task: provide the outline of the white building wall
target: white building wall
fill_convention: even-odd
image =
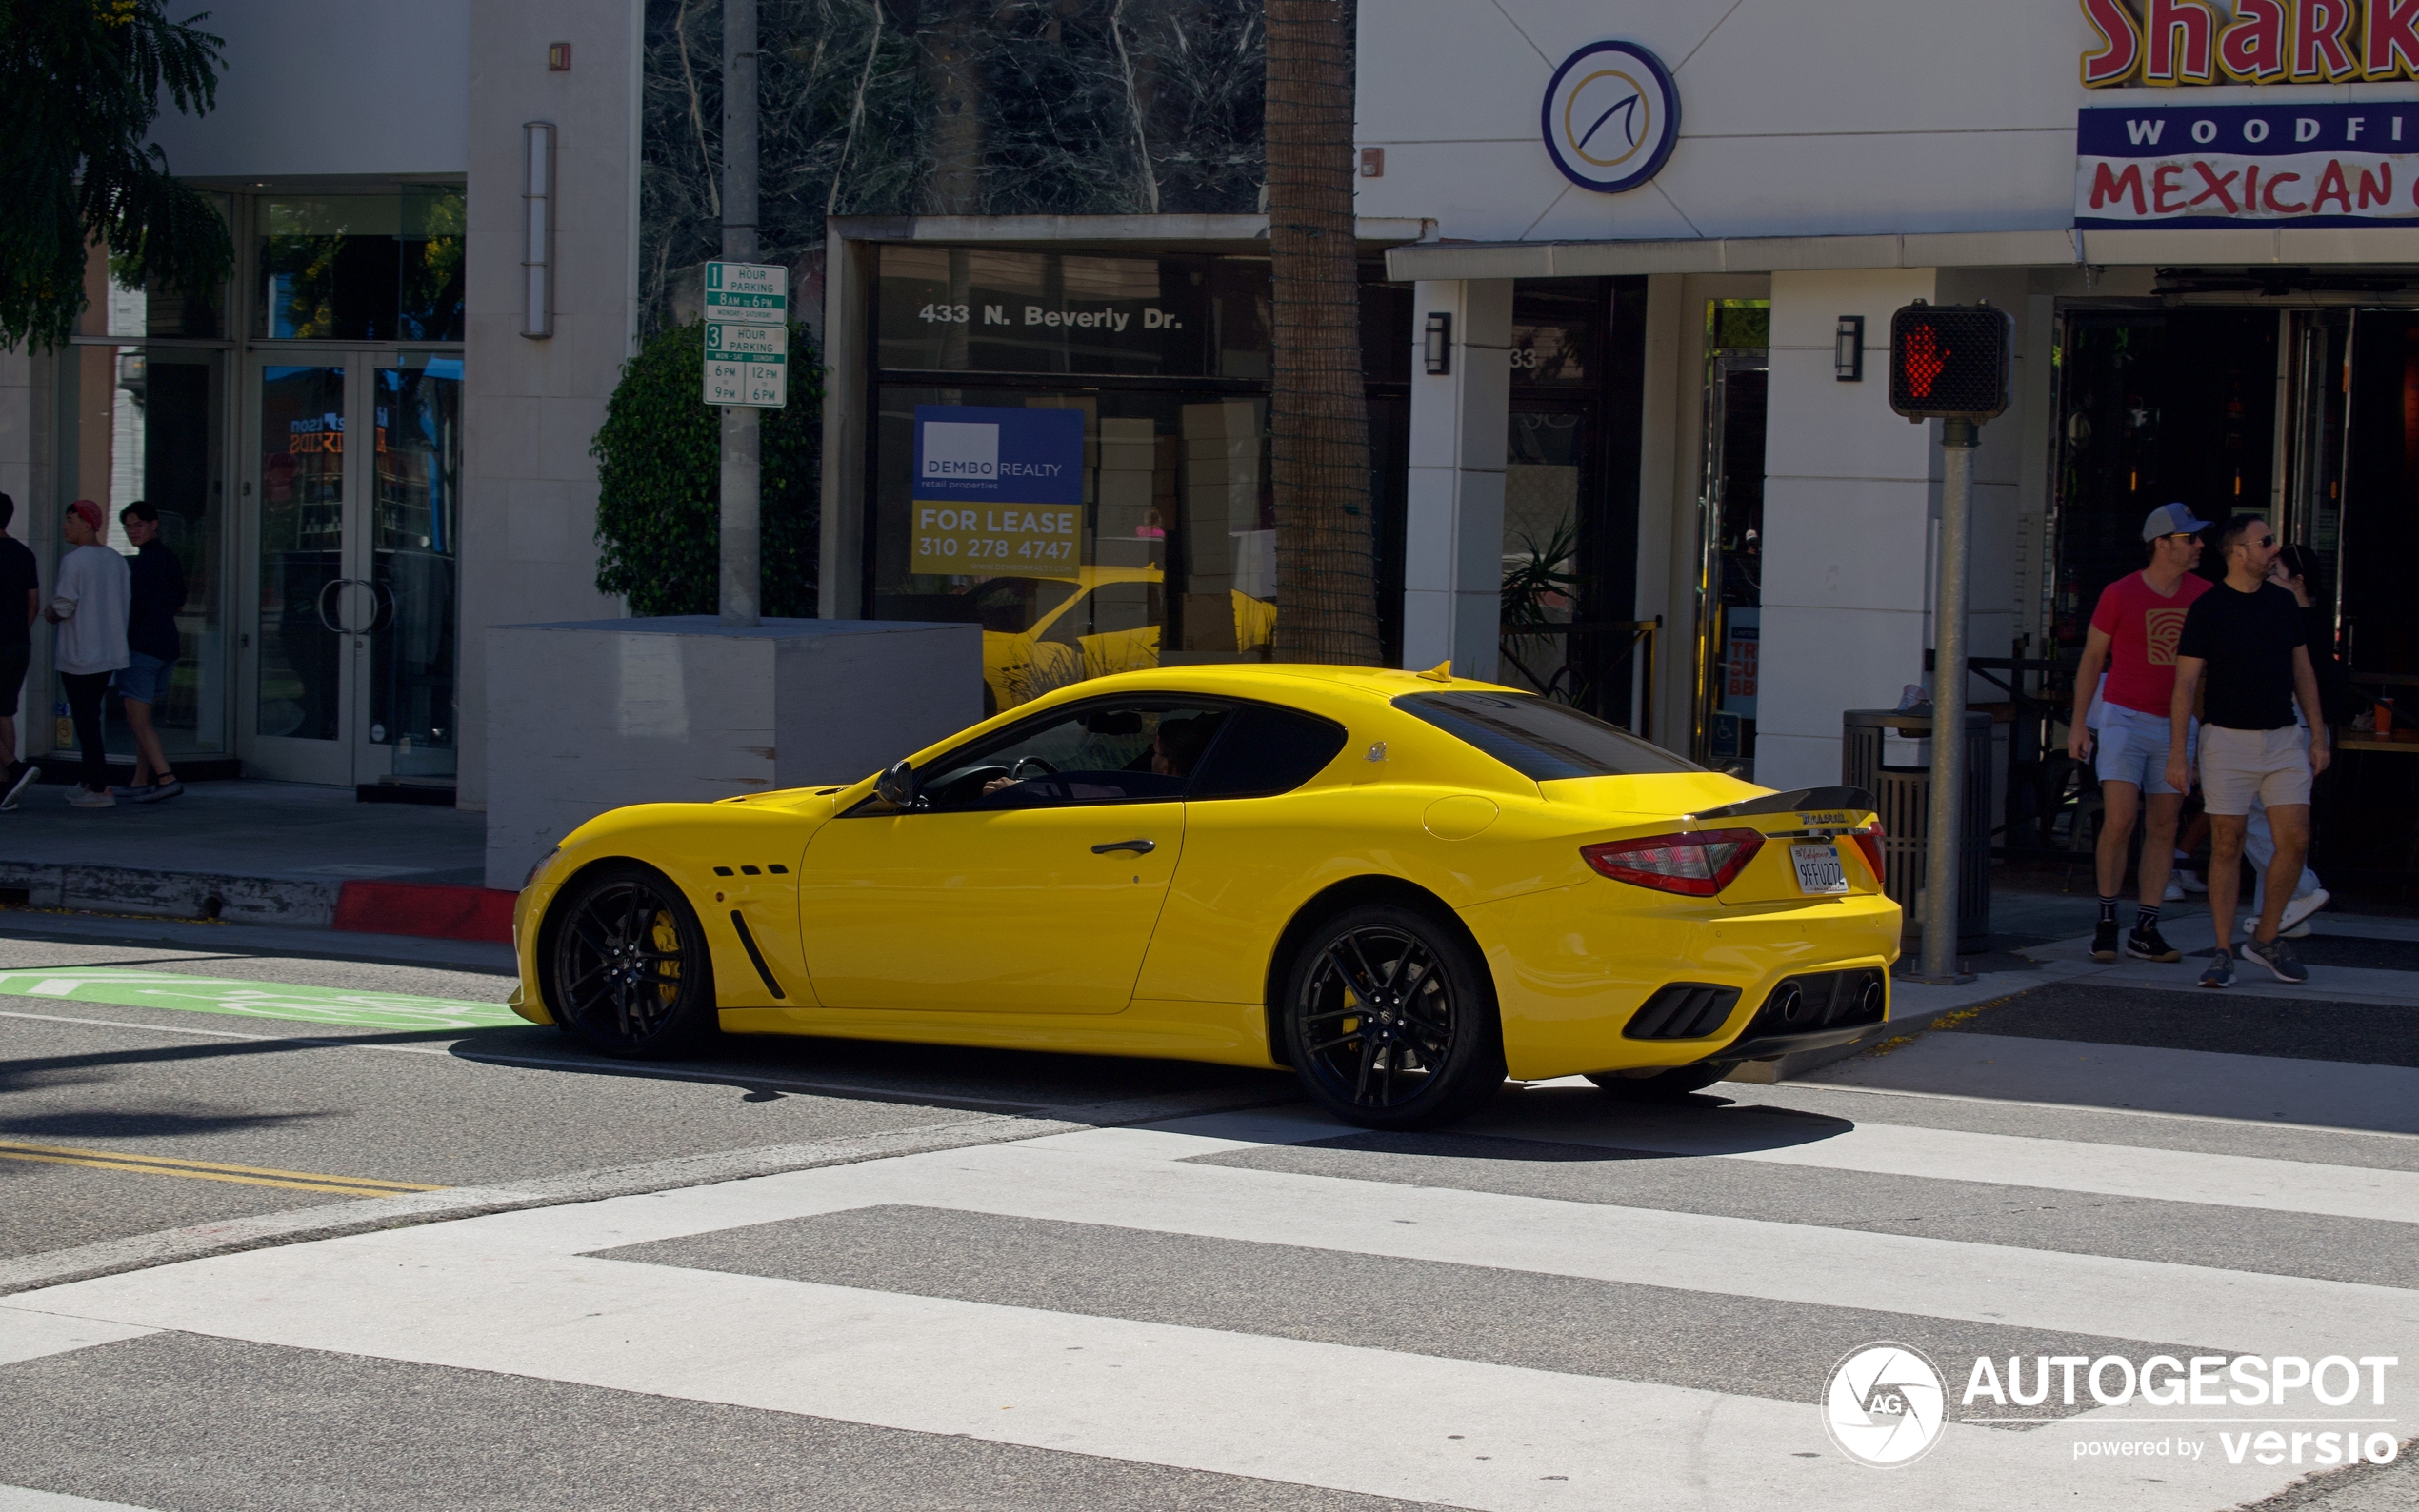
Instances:
[[[1415,287],[1413,332],[1422,331],[1431,312],[1446,313],[1453,323],[1449,373],[1430,376],[1415,356],[1407,491],[1404,621],[1404,665],[1422,669],[1450,659],[1458,675],[1492,680],[1499,654],[1512,284],[1509,280],[1420,282]]]
[[[410,5],[330,4],[326,0],[223,0],[210,6],[200,29],[223,39],[224,65],[213,111],[203,117],[183,116],[165,99],[152,134],[178,176],[228,181],[362,175],[460,175],[468,165],[468,89],[473,9],[470,0],[414,0]],[[521,10],[490,3],[481,10]],[[172,10],[180,18],[200,7]]]
[[[514,672],[486,665],[487,628],[499,624],[608,618],[620,607],[594,587],[596,465],[588,452],[636,332],[637,159],[640,0],[552,0],[543,8],[486,5],[473,13],[469,78],[467,443],[463,494],[463,620],[459,693],[463,717],[459,800],[466,808],[484,806],[489,682]],[[522,336],[523,124],[536,119],[555,123],[558,181],[554,334],[543,340]],[[573,69],[549,72],[548,45],[570,41]]]

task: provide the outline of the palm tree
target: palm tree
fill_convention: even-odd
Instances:
[[[1265,132],[1273,299],[1272,471],[1277,534],[1276,654],[1279,660],[1367,666],[1379,662],[1369,442],[1360,345],[1352,175],[1353,99],[1348,0],[1267,0]]]

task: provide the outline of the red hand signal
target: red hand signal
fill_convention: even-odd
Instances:
[[[1929,397],[1934,383],[1946,368],[1949,351],[1938,345],[1933,328],[1929,324],[1915,325],[1906,335],[1903,369],[1909,395],[1918,400]]]

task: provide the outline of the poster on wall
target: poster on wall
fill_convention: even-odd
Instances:
[[[919,405],[915,408],[910,572],[945,574],[1070,573],[1082,564],[1084,414],[1074,409]]]
[[[2080,227],[2296,225],[2410,225],[2419,222],[2419,101],[2089,108],[2078,111],[2075,220]]]

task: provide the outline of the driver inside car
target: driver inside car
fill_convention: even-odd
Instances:
[[[1188,777],[1216,732],[1221,717],[1214,712],[1160,720],[1150,745],[1120,769],[1170,778]],[[1025,761],[1018,761],[1009,773],[985,782],[980,792],[987,807],[1000,802],[1014,803],[1020,795],[1012,790],[1033,783],[1048,784],[1057,790],[1054,796],[1074,801],[1117,799],[1139,795],[1125,787],[1076,779],[1045,765],[1039,774],[1027,774]],[[1138,722],[1132,714],[1125,718]]]

